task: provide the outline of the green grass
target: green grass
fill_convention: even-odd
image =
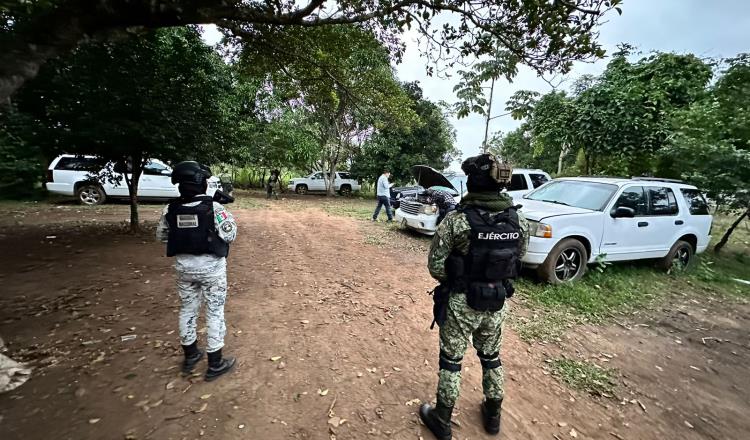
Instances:
[[[617,376],[617,371],[613,369],[601,367],[590,362],[567,359],[562,358],[548,361],[551,373],[562,382],[574,389],[586,392],[590,394],[606,397],[613,397],[616,390],[615,380]]]
[[[346,199],[344,200],[339,200],[322,203],[323,209],[330,214],[354,218],[362,220],[368,220],[372,218],[375,205],[372,201],[368,201],[357,199]]]
[[[522,340],[529,343],[539,341],[545,342],[559,341],[561,337],[567,330],[578,322],[575,316],[566,311],[558,309],[550,310],[536,310],[532,311],[528,314],[514,313],[510,315],[509,321],[511,326],[516,332]]]

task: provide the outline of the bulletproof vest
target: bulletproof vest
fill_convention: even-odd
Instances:
[[[192,254],[196,255],[213,254],[219,257],[224,257],[228,255],[229,245],[220,238],[216,230],[214,218],[213,199],[209,196],[199,196],[190,201],[201,201],[195,206],[184,206],[185,200],[178,200],[170,203],[166,217],[169,227],[167,247],[167,256],[174,256],[178,254]]]
[[[472,308],[485,311],[496,311],[502,308],[506,294],[503,282],[517,277],[520,269],[520,245],[523,238],[515,206],[498,213],[491,213],[472,207],[462,206],[458,208],[467,218],[470,228],[470,245],[468,253],[464,256],[455,252],[446,260],[446,268],[453,290],[467,293],[467,302]]]

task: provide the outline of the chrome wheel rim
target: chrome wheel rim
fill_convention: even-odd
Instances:
[[[579,272],[582,266],[582,257],[580,252],[574,248],[570,248],[562,251],[558,257],[555,264],[555,274],[559,281],[567,281],[573,279]]]
[[[673,260],[673,265],[679,267],[683,268],[687,267],[690,261],[690,254],[689,250],[685,247],[680,247],[675,253]]]
[[[79,195],[80,200],[85,204],[90,205],[94,205],[99,203],[101,199],[101,195],[97,189],[93,187],[87,187],[82,189]]]

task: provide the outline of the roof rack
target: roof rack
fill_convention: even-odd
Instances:
[[[596,175],[581,175],[583,176],[578,176],[576,177],[593,178],[600,178],[619,179],[628,179],[628,177],[620,176],[597,175]]]
[[[676,179],[661,178],[651,177],[632,177],[631,180],[648,181],[668,182],[671,183],[686,183],[682,180]]]

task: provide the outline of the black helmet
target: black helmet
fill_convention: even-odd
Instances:
[[[465,160],[462,164],[461,168],[468,177],[467,182],[467,189],[471,192],[476,192],[500,190],[510,182],[512,171],[511,165],[505,162],[500,162],[494,155],[485,153],[480,155],[471,157]]]
[[[174,168],[171,175],[171,181],[173,184],[186,183],[190,183],[198,185],[203,185],[212,174],[209,168],[194,161],[184,161],[177,164]]]

